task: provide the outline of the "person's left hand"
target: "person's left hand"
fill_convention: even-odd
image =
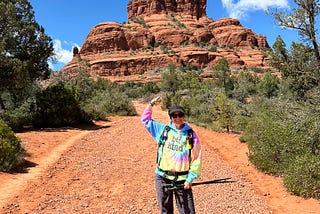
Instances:
[[[185,191],[187,189],[191,189],[192,185],[192,183],[186,182],[185,181],[184,186]]]

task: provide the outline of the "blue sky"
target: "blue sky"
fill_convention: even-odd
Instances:
[[[84,41],[92,27],[102,22],[108,22],[115,21],[121,23],[127,21],[127,5],[130,0],[92,0],[88,1],[68,0],[29,0],[35,12],[36,21],[45,28],[45,31],[53,40],[58,63],[50,63],[52,70],[58,70],[72,59],[72,48],[76,46],[80,47]],[[273,17],[265,13],[265,10],[269,8],[273,9],[277,8],[282,9],[289,8],[293,4],[293,0],[207,0],[207,16],[215,20],[225,17],[231,17],[236,18],[241,22],[242,26],[252,29],[255,33],[265,35],[270,46],[272,46],[277,36],[281,35],[289,48],[292,41],[299,42],[298,32],[290,30],[284,30],[275,25]]]

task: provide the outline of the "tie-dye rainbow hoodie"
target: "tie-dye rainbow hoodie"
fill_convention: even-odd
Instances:
[[[201,147],[199,139],[196,133],[193,130],[193,147],[191,151],[191,155],[189,159],[189,151],[186,140],[188,132],[191,128],[186,122],[183,127],[183,128],[179,130],[175,128],[173,122],[171,122],[168,124],[171,129],[168,133],[167,139],[164,144],[163,148],[159,147],[158,156],[158,163],[160,159],[160,162],[155,171],[156,174],[160,176],[165,177],[168,179],[173,180],[175,176],[165,176],[165,173],[162,171],[181,172],[188,171],[187,175],[181,175],[178,177],[178,181],[185,180],[190,183],[196,178],[200,177],[202,164],[201,159]],[[143,124],[158,144],[162,141],[160,137],[164,130],[166,125],[158,122],[152,119],[152,110],[147,108],[143,112],[141,120]]]

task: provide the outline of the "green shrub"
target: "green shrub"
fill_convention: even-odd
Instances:
[[[241,102],[245,103],[247,98],[248,98],[256,94],[257,90],[257,85],[259,81],[259,79],[257,75],[253,73],[246,71],[241,71],[238,76],[239,77],[235,78],[235,84],[234,89],[232,93],[233,98],[234,98]]]
[[[152,82],[146,82],[148,83],[144,83],[141,88],[139,92],[139,96],[141,97],[145,96],[149,94],[156,94],[160,92],[159,86],[156,84]]]
[[[168,18],[173,22],[174,22],[177,27],[183,29],[187,28],[186,27],[184,24],[175,18],[175,14],[171,14],[166,17]]]
[[[129,100],[127,96],[119,90],[114,90],[110,91],[101,91],[89,100],[87,104],[82,107],[82,108],[87,115],[91,118],[97,120],[105,120],[107,116],[116,115],[126,116],[124,115],[131,116],[136,115],[136,111],[133,105]]]
[[[269,98],[270,98],[277,95],[279,89],[279,85],[280,81],[278,77],[274,75],[269,72],[267,72],[266,74],[265,72],[263,79],[259,82],[258,87],[260,92],[265,96]]]
[[[126,82],[122,85],[120,85],[121,91],[126,94],[129,98],[141,98],[142,96],[140,92],[143,87],[142,83],[136,83],[132,81],[127,81],[129,82]]]
[[[148,27],[146,24],[143,16],[138,16],[140,17],[135,17],[129,20],[135,23],[139,24],[146,28]]]
[[[161,108],[164,109],[169,109],[172,104],[172,95],[168,94],[166,94],[162,96],[162,104]]]
[[[211,47],[210,46],[210,42],[206,41],[202,41],[200,42],[195,44],[196,47],[205,48]]]
[[[218,49],[217,46],[213,45],[210,45],[208,49],[209,52],[217,52]]]
[[[234,89],[234,80],[232,77],[230,67],[228,62],[226,58],[222,57],[212,68],[212,76],[215,80],[215,83],[217,87],[226,89],[225,90],[225,94],[229,97]]]
[[[36,108],[35,117],[33,122],[34,126],[39,127],[56,127],[71,126],[83,122],[87,122],[85,114],[84,114],[74,96],[74,94],[71,89],[66,88],[64,83],[59,83],[59,84],[51,86],[44,90],[36,96]]]
[[[256,103],[254,108],[256,109],[253,117],[248,120],[248,123],[244,133],[244,139],[247,139],[249,150],[249,160],[259,169],[270,174],[281,175],[283,174],[291,163],[291,159],[297,155],[301,150],[302,135],[298,127],[294,126],[287,114],[291,112],[286,113],[285,103],[279,104],[269,101],[261,101]]]
[[[179,88],[181,83],[180,83],[176,69],[175,65],[172,65],[172,64],[168,66],[168,71],[163,72],[161,75],[161,80],[160,87],[161,91],[173,93],[174,95]]]
[[[10,92],[8,91],[0,91],[0,117],[13,131],[17,131],[21,130],[24,126],[30,126],[34,112],[35,100],[35,94],[42,90],[41,86],[38,82],[34,82],[25,87],[23,92],[19,91],[20,90]]]
[[[305,105],[306,104],[289,102],[283,99],[276,100],[268,100],[262,101],[255,106],[254,115],[249,121],[244,134],[244,139],[248,142],[249,150],[249,160],[258,168],[268,173],[272,174],[286,176],[288,173],[292,175],[295,167],[299,168],[301,163],[296,161],[296,159],[309,153],[315,156],[319,156],[320,149],[319,142],[319,137],[320,125],[318,125],[319,117],[314,111],[313,115]],[[287,171],[291,168],[291,172]]]
[[[217,120],[219,127],[220,127],[227,130],[227,132],[230,132],[233,127],[234,127],[235,107],[234,103],[229,99],[228,99],[226,95],[222,93],[218,93],[215,99],[216,99],[216,106],[217,104],[215,111],[218,117],[218,122]]]
[[[183,71],[187,72],[179,76],[179,82],[180,80],[179,88],[183,90],[184,89],[189,89],[187,90],[194,89],[199,89],[201,88],[202,80],[199,74],[194,70],[197,68],[191,65],[190,65],[183,67]],[[189,70],[186,69],[191,69]]]
[[[29,126],[32,124],[32,120],[34,113],[34,109],[33,109],[35,104],[34,97],[30,97],[30,98],[26,100],[26,101],[16,108],[12,110],[10,110],[4,111],[2,116],[1,117],[12,130],[15,131],[21,130],[24,126]]]
[[[284,184],[288,191],[293,193],[296,195],[301,196],[307,198],[311,198],[309,197],[320,199],[320,158],[317,154],[317,156],[307,153],[303,155],[295,158],[289,166],[286,174],[283,179]]]
[[[26,154],[25,150],[21,144],[21,140],[15,136],[14,132],[1,120],[0,121],[0,171],[8,171],[21,163]]]
[[[93,120],[105,120],[108,115],[135,115],[136,112],[126,93],[130,94],[132,96],[139,96],[142,87],[133,83],[127,83],[126,86],[121,86],[107,79],[99,78],[98,76],[96,80],[83,70],[74,70],[71,76],[62,73],[57,75],[52,78],[51,83],[48,88],[47,88],[37,95],[36,104],[36,113],[33,124],[38,127],[49,127],[72,126],[77,124],[90,122]],[[152,85],[148,83],[148,89],[153,90]]]

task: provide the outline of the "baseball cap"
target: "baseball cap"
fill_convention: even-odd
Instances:
[[[184,108],[178,105],[174,105],[170,107],[168,111],[169,116],[171,116],[173,112],[180,112],[184,114],[185,114],[185,112]]]

